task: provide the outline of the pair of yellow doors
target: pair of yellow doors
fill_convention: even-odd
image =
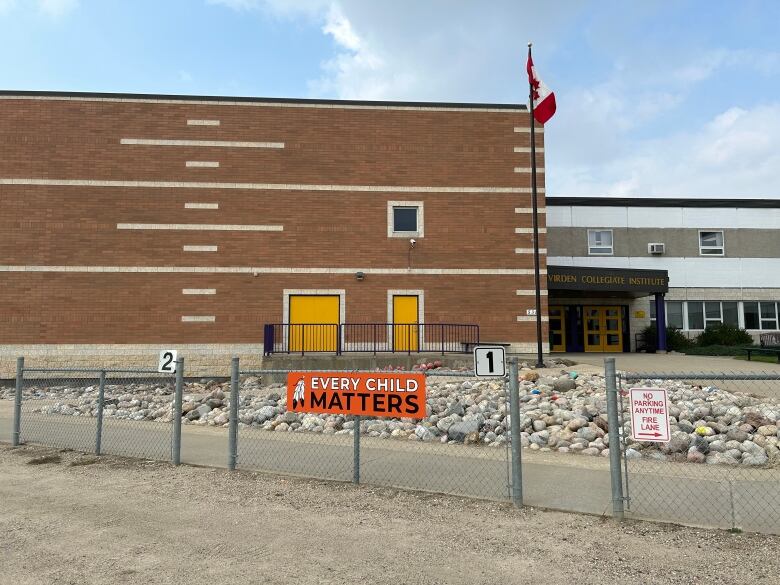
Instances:
[[[584,306],[583,314],[584,352],[623,352],[621,306]],[[561,352],[566,351],[566,306],[550,306],[549,313],[550,351]]]
[[[296,352],[304,351],[315,352],[336,352],[339,346],[340,298],[336,295],[291,295],[289,307],[289,350]],[[394,351],[417,351],[419,347],[419,300],[417,296],[409,295],[394,295],[393,299],[392,326],[392,343]]]

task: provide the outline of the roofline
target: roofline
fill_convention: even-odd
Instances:
[[[780,208],[780,199],[757,199],[719,198],[715,199],[667,198],[639,197],[625,198],[603,197],[548,197],[544,198],[547,206],[600,207],[670,207],[693,208]]]
[[[479,109],[500,110],[520,110],[527,111],[527,106],[523,104],[447,102],[385,101],[324,99],[308,98],[280,98],[237,96],[217,96],[166,94],[149,94],[97,92],[34,91],[30,90],[0,90],[0,96],[8,98],[16,97],[25,98],[65,98],[91,100],[130,100],[186,102],[222,102],[267,104],[317,105],[351,107],[373,107],[382,108],[393,107],[426,108]]]

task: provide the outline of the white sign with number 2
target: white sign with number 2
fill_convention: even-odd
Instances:
[[[176,372],[177,350],[162,350],[159,355],[158,368],[158,372],[172,374]]]

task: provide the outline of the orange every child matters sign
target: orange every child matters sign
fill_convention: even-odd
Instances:
[[[379,373],[348,373],[290,372],[287,378],[287,409],[294,412],[363,415],[381,417],[424,418],[426,414],[425,376],[421,374]]]

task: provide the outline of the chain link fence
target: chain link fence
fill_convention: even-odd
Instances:
[[[468,372],[446,372],[434,371],[427,373],[427,414],[421,420],[296,413],[286,410],[286,390],[287,370],[259,370],[238,372],[238,409],[237,466],[241,468],[450,494],[506,501],[510,496],[509,432],[506,426],[508,410],[506,381],[498,379],[478,379]]]
[[[692,525],[779,534],[780,528],[780,436],[778,429],[780,414],[780,375],[769,372],[753,373],[736,372],[732,373],[640,373],[618,374],[620,424],[622,433],[624,494],[627,514],[632,517]],[[667,389],[672,439],[665,443],[632,440],[628,389],[637,387]]]
[[[167,460],[174,460],[175,410],[176,377],[149,369],[105,370],[73,369],[57,369],[26,367],[20,360],[15,388],[3,390],[6,398],[13,392],[14,411],[11,419],[5,409],[0,413],[0,419],[11,422],[12,443],[37,443],[61,449],[77,450],[82,452]]]

